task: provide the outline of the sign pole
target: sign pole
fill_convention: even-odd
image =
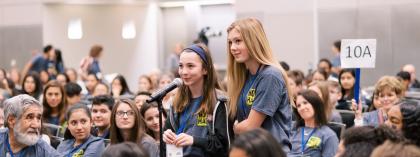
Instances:
[[[360,77],[361,71],[360,73],[360,68],[356,68],[355,71],[355,78],[354,93],[354,99],[355,99],[357,104],[359,104],[359,100],[360,96],[359,97],[360,91]]]

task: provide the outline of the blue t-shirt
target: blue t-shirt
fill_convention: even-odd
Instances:
[[[262,128],[268,131],[275,137],[277,141],[281,143],[285,152],[289,152],[291,145],[289,140],[292,121],[292,112],[287,89],[284,79],[280,71],[274,67],[269,65],[261,67],[260,68],[255,76],[249,74],[249,76],[244,86],[238,101],[237,110],[237,120],[240,122],[248,118],[251,109],[257,111],[266,115],[266,117],[262,124]]]
[[[32,60],[32,62],[31,60],[32,65],[29,70],[29,72],[35,72],[39,73],[44,70],[47,70],[48,66],[48,60],[43,57],[43,55],[39,54],[35,56]]]
[[[105,149],[105,144],[103,139],[99,137],[97,137],[90,135],[86,141],[78,146],[74,147],[75,139],[69,139],[62,141],[59,146],[58,144],[57,151],[59,152],[66,157],[72,156],[77,154],[77,155],[85,157],[100,157],[102,153]]]
[[[334,131],[327,126],[322,126],[318,128],[301,127],[295,128],[292,132],[291,143],[292,141],[292,149],[288,155],[289,157],[300,156],[305,155],[303,156],[318,157],[334,157],[336,153],[338,146],[339,142],[337,137]],[[304,137],[302,141],[302,131],[304,132]],[[304,146],[303,154],[302,151],[302,142]]]
[[[340,54],[339,54],[333,58],[332,61],[332,67],[341,67],[341,65]]]
[[[202,96],[199,97],[191,100],[190,101],[190,102],[184,110],[180,115],[179,120],[179,126],[176,131],[177,134],[184,133],[185,133],[192,136],[205,138],[208,134],[208,124],[204,124],[204,123],[208,122],[206,121],[202,124],[200,124],[200,119],[204,116],[200,114],[202,113],[196,114],[198,110],[202,101]],[[201,148],[193,146],[185,146],[187,147],[183,147],[183,155],[186,156],[204,156],[204,152]]]
[[[89,75],[91,73],[92,73],[96,75],[101,72],[99,65],[99,63],[97,59],[94,59],[88,70]]]

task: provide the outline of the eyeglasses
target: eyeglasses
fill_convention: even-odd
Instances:
[[[125,116],[123,115],[127,115],[127,117],[132,116],[134,116],[134,111],[130,110],[131,111],[118,111],[117,110],[116,115],[121,118]]]

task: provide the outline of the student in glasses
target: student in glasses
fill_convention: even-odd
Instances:
[[[111,145],[112,145],[124,142],[132,142],[136,143],[141,147],[145,149],[151,157],[157,157],[159,153],[158,152],[158,146],[153,138],[146,134],[144,118],[141,115],[134,102],[128,99],[122,99],[116,103],[112,110],[111,116],[111,120],[110,135]]]

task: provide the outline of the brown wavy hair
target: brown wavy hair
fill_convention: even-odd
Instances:
[[[122,133],[116,124],[116,117],[117,119],[116,113],[119,106],[124,103],[124,104],[128,104],[130,107],[134,112],[134,119],[135,119],[133,128],[131,129],[130,130],[130,136],[129,141],[132,142],[139,144],[144,136],[145,136],[145,124],[143,116],[141,116],[139,111],[135,104],[132,100],[128,99],[122,99],[118,101],[117,101],[115,105],[112,110],[111,115],[110,137],[111,144],[116,144],[120,143],[125,142]]]
[[[64,90],[64,88],[58,81],[54,80],[50,81],[46,84],[46,85],[43,92],[43,99],[42,104],[44,109],[43,114],[43,121],[46,121],[50,116],[52,112],[52,109],[47,102],[46,97],[47,97],[46,94],[49,88],[54,87],[55,87],[59,88],[62,95],[62,96],[61,100],[58,106],[59,125],[63,124],[65,121],[65,114],[67,107],[67,103],[66,94]]]

